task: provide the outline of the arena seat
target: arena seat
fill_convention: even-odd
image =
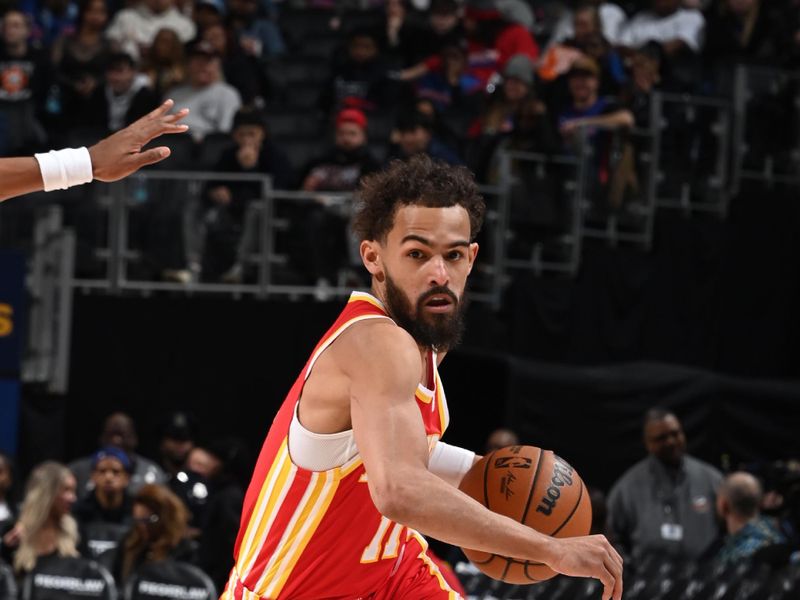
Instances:
[[[12,568],[8,565],[0,561],[0,600],[17,600],[18,596],[18,590],[15,577]]]
[[[77,599],[118,600],[118,590],[109,570],[96,561],[80,557],[66,557],[50,556],[39,560],[35,569],[24,578],[21,600],[66,600]]]
[[[309,115],[308,111],[291,108],[275,108],[269,110],[266,119],[270,137],[274,140],[289,138],[306,137],[321,137],[324,133],[324,125],[313,115]]]
[[[209,576],[193,565],[179,561],[167,560],[145,564],[134,572],[127,580],[124,590],[124,600],[172,599],[181,600],[188,598],[195,600],[216,600],[217,594],[215,587]]]

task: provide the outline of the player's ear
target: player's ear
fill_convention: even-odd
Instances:
[[[381,262],[378,244],[373,240],[363,240],[360,245],[360,252],[363,263],[371,275],[377,278],[379,281],[383,279],[383,268]]]
[[[479,246],[476,242],[472,242],[469,246],[468,250],[468,254],[469,272],[471,272],[473,266],[479,250]]]

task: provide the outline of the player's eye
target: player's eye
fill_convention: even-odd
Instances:
[[[457,250],[452,250],[454,251],[449,252],[447,256],[448,260],[454,261],[463,258],[463,254],[461,251]]]
[[[420,259],[424,257],[424,254],[419,250],[415,249],[408,252],[408,257],[416,259]]]

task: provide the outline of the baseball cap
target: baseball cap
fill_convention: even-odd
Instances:
[[[126,471],[130,473],[132,470],[132,464],[127,454],[119,448],[112,446],[105,446],[93,454],[91,462],[92,469],[94,469],[100,461],[108,458],[112,458],[118,460]]]
[[[159,429],[159,438],[169,438],[182,441],[193,440],[195,437],[195,425],[194,418],[187,413],[182,411],[177,411],[170,414],[163,420]]]
[[[366,116],[361,110],[353,108],[347,108],[342,110],[337,114],[336,121],[336,125],[337,127],[343,123],[353,123],[364,129],[366,129],[368,121]]]
[[[533,85],[533,79],[534,65],[530,58],[524,54],[514,54],[508,61],[503,71],[504,78],[515,78],[529,85]]]

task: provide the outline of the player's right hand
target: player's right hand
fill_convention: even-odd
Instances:
[[[560,573],[571,576],[596,578],[604,585],[603,600],[621,600],[623,591],[623,560],[619,554],[602,534],[589,536],[553,539],[552,558],[546,562],[552,569]]]

